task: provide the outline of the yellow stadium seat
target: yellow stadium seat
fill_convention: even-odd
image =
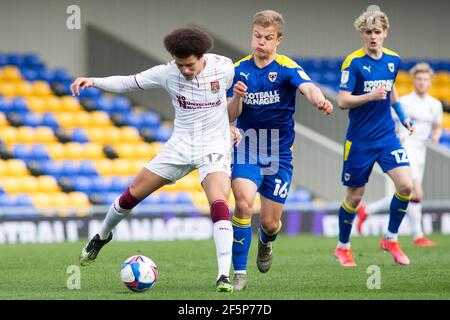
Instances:
[[[31,193],[40,192],[39,188],[39,184],[37,178],[35,177],[30,176],[27,176],[19,178],[18,183],[19,181],[19,192],[22,193]]]
[[[69,198],[67,194],[66,193],[58,192],[59,193],[52,194],[51,201],[51,207],[54,208],[65,208],[68,206]]]
[[[83,144],[83,153],[85,158],[88,159],[99,159],[104,158],[103,150],[101,145],[94,143],[85,143],[87,144]]]
[[[164,143],[158,142],[152,142],[151,145],[152,145],[154,154],[157,154],[161,149],[164,145]]]
[[[36,140],[35,131],[33,128],[29,127],[19,127],[17,130],[17,142],[22,143],[34,143]]]
[[[3,160],[0,160],[0,177],[6,176],[8,173],[8,168],[7,161]],[[1,182],[0,180],[0,184],[1,186]]]
[[[104,135],[103,140],[104,138],[104,143],[110,144],[114,144],[120,142],[122,142],[121,137],[121,132],[119,128],[115,127],[108,127],[100,129],[103,131]]]
[[[47,194],[43,193],[35,193],[30,195],[32,202],[34,207],[41,209],[46,209],[51,208],[51,201],[52,195]]]
[[[135,175],[139,173],[139,172],[143,167],[149,160],[147,159],[134,159],[131,163],[130,165],[131,169],[132,175]]]
[[[60,126],[64,128],[74,128],[75,116],[73,112],[62,111],[64,112],[57,112],[55,115],[56,118]]]
[[[77,98],[70,96],[64,96],[62,97],[61,98],[61,110],[68,111],[80,111],[83,109],[82,108]]]
[[[2,82],[1,84],[0,82],[0,94],[7,98],[11,98],[15,96],[16,94],[16,88],[15,84],[6,82]]]
[[[92,126],[99,127],[107,127],[112,126],[112,123],[107,113],[103,111],[95,111],[91,113],[92,119]]]
[[[136,158],[136,153],[140,146],[139,146],[132,144],[127,144],[121,143],[113,146],[120,158],[130,159],[135,158]]]
[[[78,112],[74,112],[73,115],[74,119],[73,124],[74,127],[88,127],[94,125],[95,127],[95,122],[92,121],[92,118],[90,113],[84,111],[80,111]]]
[[[408,84],[412,82],[412,78],[410,74],[406,72],[402,71],[399,71],[397,75],[396,82],[396,83],[400,85],[401,84]]]
[[[40,176],[37,178],[38,182],[38,187],[40,192],[50,193],[54,193],[59,192],[61,191],[59,187],[55,178],[51,176]]]
[[[445,112],[443,114],[442,122],[442,126],[445,128],[450,129],[450,114]]]
[[[15,91],[15,95],[18,96],[24,97],[28,97],[33,95],[33,85],[26,81],[23,81],[16,83]]]
[[[25,163],[21,160],[17,159],[11,159],[6,161],[6,170],[5,175],[10,176],[29,176],[29,172],[26,167]]]
[[[130,161],[129,161],[125,159],[116,159],[114,160],[113,161],[113,171],[115,175],[117,175],[126,176],[135,174],[133,168],[130,164],[131,164]]]
[[[16,177],[11,177],[5,176],[7,177],[2,177],[2,179],[0,179],[0,185],[5,192],[12,194],[18,193],[20,189],[20,178]]]
[[[41,112],[45,112],[46,111],[46,107],[45,100],[41,97],[32,96],[24,98],[26,99],[27,105],[31,111],[39,113]]]
[[[79,192],[72,192],[68,194],[69,196],[68,202],[69,206],[76,207],[83,207],[90,206],[89,198],[88,197],[85,193]]]
[[[85,129],[87,137],[88,137],[89,141],[96,143],[103,144],[105,143],[106,138],[106,134],[105,130],[101,128],[91,127],[92,128],[87,128]]]
[[[42,126],[35,128],[35,138],[36,142],[41,143],[52,143],[57,141],[57,140],[52,129],[48,127]]]
[[[76,160],[85,158],[84,157],[84,148],[82,144],[73,142],[71,142],[64,145],[66,146],[66,150],[65,154],[66,158]]]
[[[17,134],[17,129],[13,127],[4,127],[0,128],[0,136],[2,141],[6,144],[17,143],[18,139]]]
[[[65,158],[66,149],[64,145],[59,143],[54,143],[46,146],[47,147],[47,151],[48,153],[50,158],[54,160],[61,160]]]
[[[443,86],[450,86],[450,73],[446,72],[437,72],[434,77],[436,82],[440,85]]]
[[[35,81],[33,84],[33,94],[36,96],[48,96],[52,95],[52,91],[49,85],[46,81]]]
[[[106,176],[110,176],[114,174],[112,161],[108,159],[102,159],[100,160],[96,160],[95,163],[95,167],[97,171],[100,175]]]
[[[22,76],[19,68],[15,66],[7,66],[3,68],[2,77],[5,80],[14,81],[22,79]]]
[[[135,152],[135,157],[138,158],[143,158],[150,159],[156,154],[155,147],[153,144],[143,142],[138,144]]]
[[[5,116],[4,113],[0,113],[0,128],[8,127],[9,125],[8,121],[7,121]]]
[[[191,194],[193,202],[194,205],[200,209],[200,210],[205,211],[209,209],[209,205],[208,201],[204,192],[200,192],[200,191],[198,192],[194,192]]]
[[[132,127],[122,127],[124,128],[120,128],[121,133],[120,134],[120,141],[126,143],[130,143],[142,141],[141,137],[140,137],[139,133],[136,128]]]
[[[56,96],[50,95],[51,96],[46,96],[42,98],[44,102],[45,106],[45,111],[50,112],[56,112],[60,110],[61,108],[61,103],[60,98]]]

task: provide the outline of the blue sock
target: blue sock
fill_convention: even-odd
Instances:
[[[260,240],[264,243],[266,243],[271,242],[276,240],[278,234],[281,229],[282,225],[281,220],[276,231],[272,234],[268,234],[261,225],[259,229],[259,234]]]
[[[342,243],[348,243],[350,240],[350,236],[352,228],[352,224],[355,218],[357,209],[351,207],[344,201],[339,210],[339,241]]]
[[[392,233],[397,234],[401,223],[404,217],[411,197],[410,196],[406,196],[396,192],[393,197],[390,206],[390,214],[389,218],[388,231]]]
[[[238,271],[246,270],[248,255],[251,243],[252,238],[251,219],[242,219],[238,218],[233,215],[232,219],[233,233],[233,237],[232,256],[233,266],[235,271],[240,270]]]

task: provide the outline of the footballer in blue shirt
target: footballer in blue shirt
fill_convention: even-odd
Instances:
[[[332,112],[333,106],[324,96],[319,88],[313,84],[301,66],[286,56],[277,54],[277,48],[282,41],[284,22],[282,15],[276,11],[267,10],[256,13],[253,21],[252,38],[252,54],[235,63],[235,74],[232,88],[228,92],[228,110],[230,123],[237,119],[237,127],[243,132],[242,143],[235,149],[232,170],[232,187],[236,203],[232,221],[234,236],[232,259],[235,272],[233,287],[236,292],[247,287],[247,278],[246,267],[252,234],[251,219],[256,193],[259,192],[261,201],[260,220],[258,243],[257,268],[263,273],[268,271],[272,262],[272,244],[281,228],[281,215],[291,182],[292,174],[292,148],[295,137],[293,115],[295,111],[295,99],[297,90],[303,94],[311,104],[328,115]]]
[[[350,246],[350,235],[353,221],[370,175],[375,161],[379,164],[383,171],[388,174],[395,184],[396,190],[390,205],[390,214],[387,232],[381,240],[380,247],[384,250],[390,252],[395,262],[401,265],[407,265],[411,263],[400,247],[397,237],[399,227],[406,212],[412,188],[412,178],[407,155],[395,133],[395,126],[391,113],[391,106],[393,107],[403,125],[413,134],[415,125],[406,115],[401,105],[394,84],[399,69],[400,59],[398,54],[382,46],[388,34],[389,24],[388,17],[376,6],[370,6],[355,22],[355,27],[359,31],[364,44],[362,48],[347,56],[342,65],[341,81],[338,102],[340,109],[349,110],[349,121],[344,148],[342,178],[342,183],[347,187],[346,196],[339,210],[339,239],[334,255],[341,265],[347,267],[352,267],[356,266]]]

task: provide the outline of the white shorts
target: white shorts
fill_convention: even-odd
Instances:
[[[214,172],[223,172],[230,176],[231,174],[231,154],[216,153],[212,153],[197,159],[187,160],[187,157],[185,153],[179,151],[180,149],[175,150],[173,146],[166,144],[154,158],[144,165],[145,168],[166,179],[174,183],[192,171],[198,168],[201,183],[207,175]]]
[[[426,146],[419,144],[404,143],[403,146],[407,154],[409,160],[413,178],[421,183],[423,179],[424,171],[425,167],[426,151]]]

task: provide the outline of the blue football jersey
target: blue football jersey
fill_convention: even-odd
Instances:
[[[295,111],[295,105],[296,91],[301,83],[312,82],[301,66],[291,59],[283,55],[278,55],[277,58],[264,68],[259,68],[254,62],[253,56],[250,55],[235,63],[235,75],[233,81],[233,85],[228,91],[227,96],[232,98],[234,84],[238,81],[245,83],[248,88],[247,93],[243,100],[243,105],[242,112],[237,120],[237,127],[245,131],[249,129],[255,129],[259,137],[259,129],[268,129],[268,149],[270,149],[270,145],[276,137],[272,137],[270,133],[270,129],[274,129],[278,131],[279,152],[281,157],[292,157],[291,148],[295,139],[293,114]]]
[[[347,131],[347,139],[353,141],[373,141],[383,139],[395,139],[395,125],[391,113],[391,106],[390,93],[393,87],[398,71],[400,62],[400,56],[391,50],[383,48],[383,53],[381,58],[376,60],[368,56],[363,49],[358,50],[351,54],[344,60],[341,71],[341,77],[340,90],[352,92],[353,95],[361,95],[371,92],[380,86],[385,87],[388,92],[386,100],[371,101],[349,111],[349,125]]]

